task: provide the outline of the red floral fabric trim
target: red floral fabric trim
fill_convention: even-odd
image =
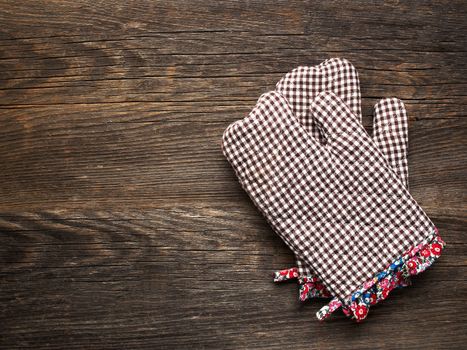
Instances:
[[[300,276],[297,266],[291,268],[282,270],[274,272],[273,277],[275,282],[282,282],[297,279],[299,286],[299,299],[302,301],[306,301],[307,299],[318,298],[329,298],[332,296],[327,290],[323,284],[319,281],[317,277],[311,276]]]
[[[300,284],[299,292],[299,299],[302,301],[306,301],[307,299],[318,298],[329,298],[332,296],[321,282],[317,278],[312,276],[304,277],[299,278],[299,286]]]
[[[299,276],[298,268],[297,267],[293,267],[291,268],[282,270],[274,272],[273,274],[274,282],[281,282],[290,280],[295,279],[297,279]]]

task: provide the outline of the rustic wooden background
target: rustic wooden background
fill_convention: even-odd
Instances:
[[[241,1],[0,1],[0,349],[110,349],[249,348],[282,349],[465,348],[467,342],[465,308],[467,296],[466,189],[467,165],[467,5],[465,1]],[[293,256],[268,227],[239,186],[220,149],[220,136],[228,124],[248,114],[260,94],[272,89],[281,76],[298,65],[314,65],[329,57],[345,57],[355,64],[360,74],[365,124],[371,126],[371,107],[380,97],[397,96],[405,101],[410,117],[410,190],[436,223],[448,245],[441,260],[406,290],[394,292],[391,298],[372,310],[367,321],[357,325],[340,316],[319,324],[313,316],[325,301],[299,304],[295,284],[273,285],[270,272],[293,264]]]

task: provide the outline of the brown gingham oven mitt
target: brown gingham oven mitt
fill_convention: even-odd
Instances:
[[[322,143],[326,141],[320,135],[311,115],[310,105],[317,94],[326,91],[333,92],[344,101],[361,123],[361,101],[359,81],[357,70],[348,60],[341,58],[331,58],[316,66],[308,67],[298,67],[284,76],[276,85],[276,90],[286,98],[294,113],[305,129]],[[401,101],[395,98],[387,98],[378,102],[374,108],[373,139],[383,155],[402,181],[407,187],[408,181],[407,151],[408,147],[408,122],[405,107]],[[303,301],[315,297],[327,297],[331,296],[313,273],[312,269],[298,257],[296,257],[296,267],[274,272],[274,282],[281,282],[297,278],[299,286],[299,299]],[[410,284],[410,279],[402,278],[398,283],[399,288]]]
[[[424,271],[439,256],[444,244],[435,227],[398,178],[356,117],[340,98],[332,93],[319,93],[311,105],[312,116],[325,143],[321,144],[299,122],[286,99],[276,91],[261,96],[256,106],[247,117],[230,125],[223,135],[223,152],[233,167],[242,186],[276,232],[296,255],[309,265],[334,299],[316,315],[323,320],[340,306],[347,315],[359,320],[366,317],[369,306],[385,298],[402,274],[414,275]]]

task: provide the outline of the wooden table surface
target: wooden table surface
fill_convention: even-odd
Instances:
[[[179,349],[183,348],[346,349],[452,349],[466,347],[467,251],[466,235],[467,119],[467,5],[465,1],[241,1],[16,1],[0,1],[0,349]],[[396,96],[405,101],[410,117],[410,182],[412,194],[432,218],[448,245],[436,266],[415,279],[414,286],[393,293],[390,299],[373,308],[366,322],[357,325],[340,315],[325,323],[316,322],[314,314],[326,301],[299,303],[295,284],[275,285],[271,280],[272,270],[293,266],[293,255],[272,231],[241,189],[220,150],[221,133],[232,122],[246,115],[261,93],[272,90],[281,76],[298,65],[314,65],[329,57],[345,57],[355,65],[360,74],[365,124],[371,131],[372,105],[381,97]]]

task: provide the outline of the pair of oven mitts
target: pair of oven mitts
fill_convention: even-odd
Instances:
[[[300,285],[300,299],[304,300],[313,297],[332,297],[331,302],[316,314],[321,321],[339,308],[347,315],[359,321],[366,317],[369,307],[386,298],[391,289],[409,284],[409,277],[425,270],[439,256],[444,245],[434,225],[409,193],[407,187],[407,165],[408,123],[404,105],[397,99],[384,99],[375,106],[373,138],[366,134],[361,121],[361,102],[358,75],[355,68],[346,60],[333,58],[315,67],[299,67],[285,76],[276,86],[276,90],[262,95],[249,115],[245,118],[230,125],[223,135],[223,150],[244,189],[272,227],[294,253],[297,259],[297,267],[275,273],[275,281],[297,278]]]

